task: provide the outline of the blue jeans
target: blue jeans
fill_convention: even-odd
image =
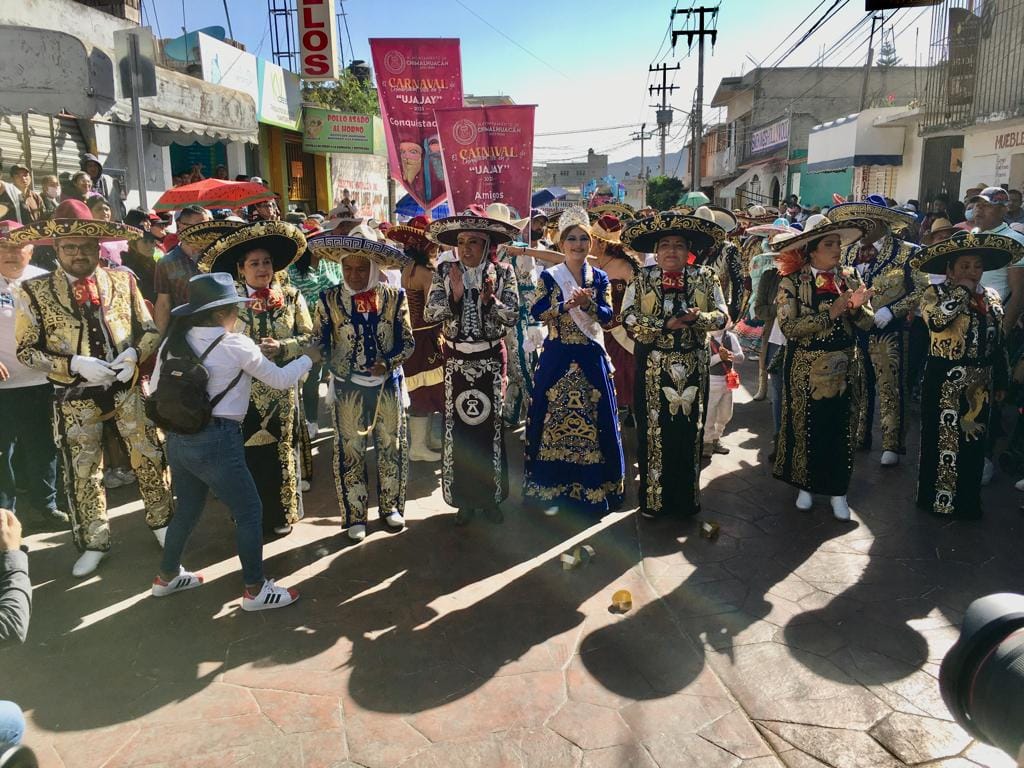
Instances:
[[[199,520],[210,488],[230,508],[236,528],[236,545],[246,585],[262,584],[264,579],[262,557],[262,505],[252,476],[246,464],[240,422],[215,417],[202,432],[192,435],[184,435],[168,432],[166,443],[168,463],[171,470],[173,489],[177,497],[177,508],[167,530],[161,566],[163,574],[178,573],[183,551],[188,539]]]
[[[0,701],[0,745],[16,745],[21,743],[25,728],[25,720],[22,711],[15,703],[8,701]]]
[[[27,500],[41,509],[53,509],[57,508],[55,487],[57,463],[57,453],[52,426],[54,392],[50,383],[34,386],[0,389],[0,484],[0,507],[16,510],[16,485],[20,484],[27,489]],[[17,483],[12,462],[16,448],[19,452],[20,466],[26,470]]]

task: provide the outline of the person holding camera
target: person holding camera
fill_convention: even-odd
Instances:
[[[635,402],[640,480],[640,514],[649,518],[672,512],[686,517],[700,513],[700,466],[709,379],[708,333],[725,328],[729,316],[719,279],[710,267],[693,265],[690,251],[703,251],[724,241],[726,230],[711,220],[667,212],[627,224],[621,239],[624,247],[642,253],[654,252],[656,264],[643,268],[627,289],[622,306],[623,323],[634,336],[637,367]]]

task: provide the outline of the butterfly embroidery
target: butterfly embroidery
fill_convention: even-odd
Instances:
[[[686,387],[681,393],[677,390],[671,387],[663,386],[662,390],[668,402],[669,411],[671,416],[676,416],[681,409],[683,412],[684,416],[690,416],[694,402],[697,396],[698,388],[695,386]]]

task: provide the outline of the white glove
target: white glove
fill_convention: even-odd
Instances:
[[[134,375],[138,360],[138,355],[135,349],[130,347],[118,355],[109,365],[110,369],[116,372],[116,378],[119,382],[126,383],[130,381]]]
[[[883,307],[875,311],[874,316],[874,324],[878,329],[883,329],[893,320],[893,313],[887,308]]]
[[[337,398],[336,394],[333,374],[331,374],[328,379],[327,394],[325,400],[328,406],[333,406]]]
[[[116,375],[106,362],[94,357],[76,355],[72,357],[70,364],[70,370],[80,376],[89,384],[107,386],[113,383]]]

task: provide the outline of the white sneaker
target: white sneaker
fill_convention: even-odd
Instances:
[[[1015,489],[1019,491],[1024,491],[1024,479],[1020,480],[1015,483]]]
[[[847,501],[846,496],[834,496],[830,498],[834,516],[837,520],[844,521],[848,521],[850,518],[850,510]]]
[[[165,581],[158,575],[154,578],[151,589],[152,596],[157,597],[161,597],[170,595],[174,593],[191,589],[196,588],[202,585],[204,580],[202,575],[186,571],[183,566],[179,566],[179,575],[175,578],[169,581]]]
[[[893,451],[883,451],[880,461],[882,466],[896,466],[899,462],[899,455]]]
[[[796,502],[796,506],[799,510],[806,511],[810,510],[813,505],[813,498],[811,494],[804,490],[800,490]]]
[[[81,578],[94,572],[104,557],[106,553],[101,551],[88,550],[80,556],[73,567],[72,572],[73,576]]]
[[[296,590],[276,586],[273,579],[266,579],[257,595],[252,596],[247,589],[243,594],[242,609],[246,611],[257,611],[284,607],[293,603],[299,599],[299,594]]]
[[[347,533],[348,537],[353,541],[360,542],[366,538],[366,528],[365,524],[357,524],[348,528]]]
[[[152,530],[153,533],[161,548],[165,548],[165,543],[168,526],[164,526],[164,527]]]
[[[981,480],[981,485],[989,485],[995,473],[995,465],[987,456],[984,460],[983,470]]]
[[[402,529],[405,525],[405,521],[403,515],[396,509],[386,516],[385,521],[387,525],[393,529]]]
[[[310,440],[316,439],[319,431],[319,426],[317,422],[313,421],[307,421],[306,424],[307,430]]]
[[[543,509],[543,513],[545,516],[552,517],[557,516],[559,512],[559,509],[557,505],[552,505]]]

